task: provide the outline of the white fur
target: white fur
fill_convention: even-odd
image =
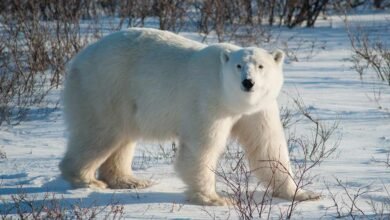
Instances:
[[[63,176],[76,187],[117,188],[142,188],[150,185],[149,181],[139,180],[132,175],[131,164],[135,145],[138,140],[157,141],[177,139],[180,145],[175,168],[188,187],[188,195],[191,202],[209,205],[223,205],[228,202],[219,196],[215,189],[215,176],[213,171],[231,133],[240,141],[247,152],[250,164],[260,179],[266,184],[271,181],[276,195],[288,199],[292,199],[296,186],[292,179],[286,143],[279,116],[276,100],[283,82],[282,69],[284,54],[280,50],[272,55],[260,48],[242,48],[228,44],[220,44],[209,46],[192,41],[166,31],[135,28],[112,34],[89,46],[74,59],[69,69],[64,90],[64,111],[69,133],[69,140],[66,154],[60,165]],[[276,171],[272,172],[272,167],[264,165],[264,160],[278,160],[287,170],[286,172]],[[242,90],[241,80],[251,78],[255,83],[252,91],[248,92]],[[312,195],[302,191],[299,200],[311,199]],[[237,69],[237,64],[242,65],[241,69]],[[257,68],[261,64],[263,69]]]

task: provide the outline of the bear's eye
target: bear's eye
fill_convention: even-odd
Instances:
[[[241,65],[239,64],[237,64],[237,68],[240,69],[241,69]]]
[[[263,65],[259,65],[258,67],[259,69],[263,69],[264,68]]]

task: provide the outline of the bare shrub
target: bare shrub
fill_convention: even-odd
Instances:
[[[383,9],[389,7],[390,7],[390,1],[388,0],[373,0],[373,4],[375,8],[379,9]]]
[[[286,129],[290,127],[298,121],[296,119],[294,122],[293,117],[294,119],[294,113],[292,109],[291,109],[287,106],[281,106],[280,109],[281,120],[283,128]]]
[[[233,24],[235,25],[231,25],[228,31],[225,36],[225,40],[244,47],[248,47],[256,45],[257,46],[261,47],[265,45],[270,44],[273,36],[269,28],[264,26],[254,25],[239,25]]]
[[[386,168],[390,168],[390,151],[387,151],[385,158],[386,159],[379,159],[373,158],[372,160],[373,162],[381,164],[385,166]]]
[[[261,186],[260,182],[256,182],[253,178],[253,170],[250,169],[243,151],[235,145],[228,145],[227,150],[224,156],[224,162],[216,172],[217,177],[220,178],[227,187],[229,191],[226,193],[232,202],[233,207],[240,219],[269,218],[273,207],[272,202],[271,189],[271,182],[266,186]],[[263,193],[256,192],[257,190],[261,190],[265,188]]]
[[[17,123],[25,117],[29,110],[47,105],[45,98],[50,91],[59,87],[62,83],[65,67],[74,54],[78,52],[85,44],[101,36],[101,35],[92,21],[85,30],[81,30],[80,20],[85,12],[76,4],[72,4],[68,0],[66,3],[61,1],[56,4],[39,4],[28,1],[27,2],[9,1],[10,5],[0,16],[0,23],[3,25],[0,34],[0,51],[2,55],[0,59],[0,126],[4,121],[11,125],[11,121]]]
[[[388,219],[390,216],[390,195],[388,190],[384,184],[382,189],[372,189],[371,184],[360,186],[356,186],[356,184],[351,184],[347,182],[344,182],[336,178],[336,183],[339,190],[335,193],[327,184],[327,189],[331,198],[334,204],[326,209],[335,209],[336,215],[332,217],[341,218],[349,217],[352,219],[359,219],[363,218],[376,219]],[[371,199],[368,203],[371,209],[367,209],[362,208],[362,201],[363,197],[369,197],[370,193],[378,192],[383,190],[387,193],[387,198],[384,197],[382,200],[378,201]]]
[[[352,8],[354,8],[364,4],[367,0],[346,0],[342,1],[331,1],[330,4],[336,12],[339,12],[344,13]]]
[[[177,151],[177,147],[175,143],[174,142],[170,145],[163,145],[161,144],[149,146],[142,150],[139,155],[136,155],[132,165],[134,170],[135,169],[139,169],[141,170],[149,168],[158,164],[171,164],[174,162],[176,155]]]
[[[313,117],[301,98],[299,97],[294,99],[297,108],[302,116],[309,122],[313,125],[313,128],[311,140],[309,144],[306,142],[296,141],[295,138],[289,139],[289,143],[294,143],[300,145],[305,145],[308,147],[301,147],[304,151],[305,160],[309,160],[312,162],[320,163],[324,159],[328,158],[337,148],[341,139],[342,138],[335,133],[337,130],[339,125],[337,120],[330,124],[326,124],[319,119]],[[331,137],[335,136],[336,134],[336,140],[332,143],[328,143],[331,141]]]
[[[0,159],[4,159],[2,160],[7,159],[7,155],[5,151],[4,150],[0,148]]]
[[[390,48],[386,41],[374,35],[367,29],[362,28],[358,25],[353,28],[346,15],[345,22],[348,35],[351,45],[352,54],[350,60],[352,63],[352,69],[356,71],[359,75],[361,80],[364,81],[367,76],[378,80],[390,86]],[[378,108],[386,112],[390,112],[387,100],[383,102],[381,94],[383,89],[374,87],[373,90],[373,96],[372,100],[377,104]],[[390,29],[386,26],[380,29],[384,33],[390,33]]]
[[[13,119],[16,123],[23,119],[29,110],[47,105],[46,100],[47,93],[61,85],[64,73],[64,68],[73,55],[79,51],[85,44],[101,37],[103,31],[117,30],[123,27],[144,26],[146,18],[153,17],[158,19],[160,29],[164,29],[179,32],[186,23],[197,24],[197,31],[207,36],[210,32],[215,32],[219,41],[233,41],[243,46],[258,45],[269,42],[271,35],[263,21],[268,20],[270,25],[276,24],[278,19],[280,25],[286,25],[292,27],[306,21],[308,26],[313,25],[319,13],[325,10],[328,1],[309,0],[301,1],[279,1],[275,0],[259,1],[242,0],[236,1],[209,0],[201,1],[167,0],[160,1],[152,0],[117,1],[113,0],[63,0],[57,1],[37,0],[31,1],[5,0],[0,3],[0,22],[2,26],[0,33],[0,124],[5,122],[10,124]],[[119,17],[117,26],[107,29],[106,23],[109,17]]]
[[[109,201],[107,205],[101,206],[97,205],[95,201],[90,204],[85,204],[81,200],[72,204],[68,203],[65,198],[54,193],[46,193],[40,196],[24,193],[22,186],[17,194],[13,194],[7,199],[0,197],[0,208],[1,206],[0,215],[1,219],[11,219],[15,218],[22,219],[31,219],[35,220],[44,219],[123,219],[124,207],[113,200]]]
[[[231,25],[235,24],[243,26],[249,25],[255,27],[258,25],[263,25],[266,21],[270,26],[277,25],[285,25],[291,28],[303,24],[305,21],[307,27],[313,27],[319,15],[325,11],[329,1],[315,0],[293,1],[280,1],[276,0],[258,1],[250,1],[248,0],[232,1],[207,0],[202,2],[196,2],[200,12],[200,31],[207,34],[211,31],[216,31],[218,38],[221,41],[224,34]]]
[[[355,183],[350,183],[343,181],[336,177],[335,176],[336,183],[336,187],[330,187],[328,182],[326,186],[329,196],[333,202],[332,206],[325,208],[328,210],[335,210],[336,215],[331,217],[342,218],[349,217],[352,219],[390,219],[390,192],[387,185],[382,182],[382,187],[377,187],[375,188],[372,186],[374,182],[362,185],[358,185]],[[374,162],[383,164],[385,169],[390,168],[390,153],[387,153],[386,158],[382,160],[373,159]],[[384,196],[379,196],[374,194],[379,192],[384,193]],[[363,204],[368,204],[369,208],[362,205]]]
[[[160,1],[156,1],[154,5],[154,10],[156,14],[159,19],[160,29],[163,30],[170,30],[176,32],[178,32],[184,24],[184,16],[187,11],[186,8],[188,5],[185,0],[162,0]]]
[[[375,40],[370,38],[369,34],[365,32],[361,28],[357,28],[357,30],[351,31],[348,25],[348,34],[351,44],[353,52],[351,59],[353,65],[353,69],[357,71],[362,78],[365,73],[371,71],[375,73],[378,79],[385,82],[390,85],[390,48],[380,39]]]
[[[141,26],[142,28],[145,24],[145,19],[149,16],[153,16],[153,5],[154,0],[133,0],[135,1],[120,0],[119,3],[119,13],[120,21],[119,25],[121,28],[126,19],[127,21],[127,27]]]
[[[284,1],[275,0],[259,1],[251,1],[247,0],[233,1],[207,0],[200,3],[197,6],[200,12],[200,32],[207,34],[211,31],[215,31],[220,41],[222,41],[224,33],[234,24],[244,26],[248,25],[250,26],[263,25],[265,20],[270,26],[277,25],[285,25],[290,28],[301,25],[305,22],[307,27],[313,27],[320,13],[325,12],[329,1],[325,0]]]
[[[298,62],[301,61],[307,61],[313,58],[317,55],[322,51],[326,49],[326,43],[325,41],[313,40],[308,40],[300,38],[295,36],[291,36],[285,41],[281,41],[281,47],[285,52],[290,61]],[[292,44],[289,42],[294,42],[294,45],[290,45]]]
[[[225,7],[226,9],[225,1],[219,0],[206,0],[201,4],[196,6],[199,8],[200,12],[200,16],[199,29],[200,33],[203,33],[207,35],[212,31],[214,31],[217,35],[219,42],[224,41],[223,38],[225,30],[225,25],[227,22],[228,17],[226,16],[226,12]]]
[[[309,111],[299,96],[293,99],[294,109],[288,109],[282,112],[288,112],[282,118],[283,124],[296,129],[298,121],[307,123],[312,129],[311,135],[306,135],[298,136],[294,134],[289,135],[288,142],[290,157],[295,169],[293,178],[297,186],[295,193],[311,184],[313,177],[311,171],[332,155],[336,150],[339,145],[341,137],[337,135],[338,121],[328,124],[314,117]],[[235,146],[229,146],[223,160],[227,165],[221,165],[216,174],[228,188],[228,195],[233,201],[233,206],[238,215],[242,219],[265,218],[271,218],[271,211],[277,208],[273,203],[271,182],[262,186],[252,178],[252,173],[255,171],[250,169],[246,161],[244,152]],[[291,218],[294,214],[299,202],[293,199],[288,208],[284,211],[280,211],[280,218]],[[288,172],[286,168],[276,161],[268,161],[271,168],[276,171]],[[260,189],[262,193],[255,192]]]
[[[297,187],[295,194],[300,189],[305,187],[311,183],[314,177],[310,174],[312,169],[320,165],[325,160],[330,157],[337,149],[341,140],[341,136],[337,134],[338,126],[338,121],[335,121],[329,124],[325,123],[319,119],[315,118],[310,112],[303,102],[302,98],[298,94],[298,98],[293,98],[296,107],[302,120],[305,121],[311,125],[311,136],[304,135],[297,137],[293,134],[289,136],[288,143],[291,160],[295,166],[295,177],[294,177]],[[285,214],[286,218],[291,218],[299,202],[297,202],[294,198]]]
[[[292,1],[287,1],[269,0],[265,1],[257,1],[258,22],[262,23],[265,19],[270,26],[275,25],[285,25],[291,28],[301,25],[305,22],[307,27],[313,27],[320,13],[324,12],[329,2],[328,0],[314,0]]]

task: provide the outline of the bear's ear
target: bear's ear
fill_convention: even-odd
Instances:
[[[229,52],[224,50],[224,51],[221,52],[220,57],[222,63],[224,63],[228,62],[230,58],[229,57]]]
[[[278,49],[277,50],[273,52],[273,57],[276,63],[280,65],[282,65],[284,61],[285,56],[284,52]]]

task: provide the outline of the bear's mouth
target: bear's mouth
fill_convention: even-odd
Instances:
[[[245,87],[241,85],[241,87],[240,87],[243,92],[249,93],[254,92],[254,89],[252,88],[245,88]]]

